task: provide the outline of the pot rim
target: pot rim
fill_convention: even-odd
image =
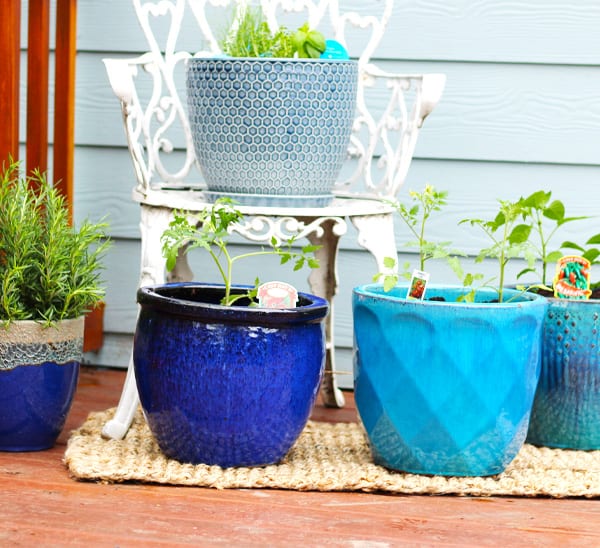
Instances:
[[[51,343],[59,342],[83,337],[85,316],[83,315],[76,318],[68,318],[54,322],[51,326],[45,326],[43,320],[12,320],[7,328],[0,323],[0,342],[9,343],[33,343],[40,341]]]
[[[213,301],[218,297],[223,296],[224,284],[219,284],[196,282],[172,282],[140,287],[137,292],[137,301],[142,308],[147,307],[172,315],[195,320],[204,321],[239,323],[249,323],[257,325],[274,325],[319,322],[329,313],[329,302],[325,299],[308,293],[298,292],[298,298],[309,302],[307,304],[292,308],[278,309],[242,306],[237,305],[227,306],[207,301],[187,299],[174,296],[175,293],[191,290],[200,291],[213,295]],[[245,285],[232,285],[232,292],[238,293],[254,287]]]
[[[339,64],[347,64],[358,65],[358,59],[339,59],[317,58],[309,58],[269,57],[236,57],[213,55],[212,56],[202,57],[191,57],[186,60],[187,63],[194,63],[202,61],[213,61],[228,62],[232,63],[237,62],[245,62],[249,61],[258,62],[277,62],[310,63]]]
[[[355,287],[352,293],[356,296],[368,297],[395,302],[400,302],[416,306],[436,306],[447,307],[456,306],[479,309],[486,307],[509,309],[518,308],[524,305],[547,305],[547,297],[514,289],[504,288],[505,293],[512,296],[522,293],[522,298],[511,302],[474,302],[440,301],[409,299],[404,296],[410,284],[406,283],[399,283],[389,292],[384,292],[382,284],[372,283]],[[446,290],[467,292],[464,286],[448,284],[427,284],[427,297],[433,292]],[[497,294],[495,289],[489,288],[481,288],[476,291],[481,295],[492,297]]]

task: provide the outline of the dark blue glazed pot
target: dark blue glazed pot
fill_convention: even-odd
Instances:
[[[325,59],[235,58],[220,57],[216,58],[192,58],[187,61],[186,84],[188,109],[196,157],[208,188],[207,194],[212,197],[230,196],[243,205],[319,206],[328,204],[332,197],[332,190],[346,157],[355,115],[358,80],[358,63],[352,60]]]
[[[551,298],[544,324],[541,374],[534,402],[527,441],[537,445],[585,450],[600,450],[600,300],[573,300]]]
[[[75,320],[65,320],[46,330],[33,321],[21,321],[12,323],[8,330],[0,327],[0,451],[36,451],[51,448],[62,430],[71,406],[77,383],[83,345],[83,317]]]
[[[307,423],[320,385],[324,366],[325,342],[323,320],[328,311],[327,300],[300,292],[298,307],[278,310],[243,306],[223,306],[218,304],[223,294],[223,286],[194,283],[177,283],[140,288],[137,299],[141,306],[134,341],[134,366],[140,400],[149,426],[164,454],[181,462],[200,463],[223,466],[255,466],[277,463],[285,456]]]
[[[355,395],[357,407],[368,436],[375,461],[389,468],[413,473],[460,476],[485,476],[501,473],[514,458],[525,441],[533,399],[539,376],[541,328],[547,304],[543,297],[525,293],[509,303],[491,303],[497,297],[494,290],[478,290],[476,303],[457,303],[456,299],[464,292],[463,288],[427,286],[427,298],[443,297],[446,302],[410,300],[405,299],[407,287],[399,287],[386,294],[379,284],[356,287],[353,296],[355,347]],[[506,300],[520,294],[513,290],[506,290]]]

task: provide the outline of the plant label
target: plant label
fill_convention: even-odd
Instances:
[[[426,287],[429,280],[430,274],[427,272],[421,271],[414,269],[412,275],[410,285],[407,294],[407,299],[412,299],[423,300],[426,291]]]
[[[580,256],[569,255],[563,257],[557,262],[554,280],[554,295],[558,298],[583,299],[589,299],[591,294],[590,285],[590,272],[591,262]]]
[[[272,281],[263,284],[259,286],[257,296],[259,304],[259,307],[270,308],[276,308],[280,309],[287,308],[292,308],[296,307],[298,296],[297,290],[292,286],[284,282]]]

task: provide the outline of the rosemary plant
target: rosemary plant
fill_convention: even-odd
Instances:
[[[273,32],[265,20],[260,9],[241,5],[236,14],[235,19],[225,37],[220,44],[224,53],[232,57],[264,57],[287,58],[299,57],[304,58],[318,58],[326,49],[325,39],[322,34],[305,24],[294,32],[282,27]]]
[[[93,308],[105,295],[99,279],[100,261],[109,244],[105,231],[106,223],[93,224],[86,220],[77,230],[70,225],[67,208],[64,199],[47,180],[45,175],[36,170],[30,177],[20,176],[20,163],[9,161],[8,169],[4,165],[0,173],[0,324],[6,326],[16,320],[34,320],[48,326],[60,320],[76,318]]]

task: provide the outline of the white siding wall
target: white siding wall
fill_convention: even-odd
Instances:
[[[565,202],[571,215],[599,215],[600,203],[600,4],[595,0],[568,2],[561,0],[461,0],[450,2],[435,0],[399,0],[377,59],[386,69],[398,72],[445,72],[448,77],[446,91],[438,107],[425,124],[403,195],[428,183],[450,192],[448,212],[432,222],[432,236],[454,241],[455,246],[474,254],[484,243],[479,234],[456,223],[466,216],[492,216],[498,198],[514,198],[538,189],[548,189]],[[108,293],[105,323],[108,338],[101,354],[88,356],[91,363],[125,366],[136,314],[135,298],[138,264],[138,208],[129,198],[134,178],[125,143],[118,102],[111,93],[101,60],[103,56],[132,55],[145,48],[130,3],[124,0],[79,0],[78,5],[78,35],[76,127],[76,218],[109,216],[115,244],[107,260]],[[343,239],[340,260],[340,286],[336,315],[339,368],[350,371],[352,338],[350,298],[352,286],[370,281],[375,265],[349,235]],[[563,238],[581,239],[600,230],[598,217],[570,226]],[[241,282],[255,278],[251,264],[240,274]],[[445,267],[432,265],[431,269],[438,278],[447,276]],[[406,242],[407,233],[397,224],[398,243]],[[368,9],[370,2],[351,0],[361,10]],[[292,278],[301,288],[307,288],[303,275]],[[350,374],[341,381],[350,386]]]

